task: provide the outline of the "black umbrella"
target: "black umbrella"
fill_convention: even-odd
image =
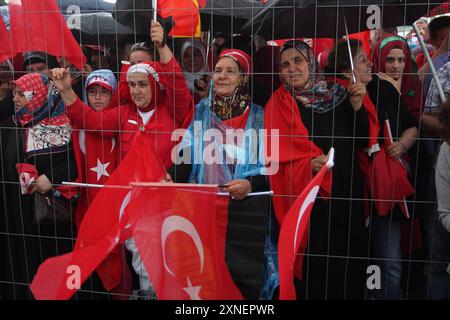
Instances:
[[[429,1],[421,0],[331,0],[318,1],[312,0],[279,0],[268,5],[257,13],[252,22],[243,26],[242,33],[258,34],[267,39],[281,39],[302,37],[327,38],[338,38],[346,34],[345,27],[345,22],[347,22],[349,34],[372,29],[392,27],[402,25],[409,25],[425,14],[431,9],[445,1],[441,0],[433,0]]]
[[[255,13],[263,9],[268,4],[263,4],[258,0],[208,0],[205,7],[200,9],[201,21],[201,30],[204,31],[231,33],[239,33],[241,28]],[[148,34],[149,27],[153,14],[152,1],[121,0],[117,0],[113,12],[114,18],[120,23],[133,29],[135,33],[144,34]],[[165,28],[171,28],[166,23]],[[172,23],[169,18],[168,24]]]
[[[106,35],[125,34],[125,35],[134,33],[131,28],[124,26],[116,21],[112,16],[111,12],[98,12],[96,13],[87,13],[67,15],[66,14],[65,18],[68,23],[69,29],[74,30],[78,30],[84,33],[92,35],[100,35],[98,36]]]

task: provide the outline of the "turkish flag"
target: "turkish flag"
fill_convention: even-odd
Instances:
[[[173,29],[169,32],[169,36],[176,37],[201,37],[201,24],[199,11],[199,7],[203,7],[207,4],[205,0],[157,0],[157,6],[159,17],[166,18],[171,16],[175,24]]]
[[[57,57],[61,56],[66,58],[75,66],[81,70],[86,63],[86,59],[79,45],[68,28],[65,21],[55,0],[11,0],[9,5],[10,13],[10,18],[13,54],[30,51],[44,51]]]
[[[83,283],[115,247],[118,243],[130,238],[132,228],[130,221],[135,219],[130,217],[128,207],[133,201],[131,190],[129,186],[129,181],[160,181],[165,171],[152,150],[150,136],[143,134],[138,134],[132,147],[105,185],[100,191],[86,213],[80,227],[73,252],[46,260],[40,267],[31,285],[31,289],[36,299],[69,299],[79,287],[72,285],[68,285],[76,275],[70,272],[78,269],[79,283]],[[102,279],[102,283],[108,288],[113,288],[119,284],[122,279],[121,270],[121,264],[110,267],[108,279]]]
[[[136,194],[133,209],[140,213],[133,232],[133,236],[139,252],[159,299],[200,300],[223,299],[242,299],[242,295],[232,280],[225,261],[225,248],[228,214],[228,197],[218,195],[219,189],[215,186],[208,186],[173,184],[162,186],[143,186],[132,189]]]
[[[281,226],[278,245],[279,267],[280,299],[287,300],[295,300],[296,296],[295,288],[293,283],[295,262],[297,262],[297,266],[301,271],[303,259],[303,255],[306,250],[306,245],[308,237],[308,229],[310,216],[315,200],[320,189],[328,189],[331,182],[331,171],[329,170],[333,165],[334,151],[329,153],[327,165],[323,165],[321,169],[308,184],[291,207],[285,217]]]
[[[414,190],[408,179],[408,175],[404,163],[403,159],[395,159],[388,156],[385,150],[393,141],[389,123],[386,119],[384,128],[384,132],[385,141],[380,151],[373,154],[373,158],[366,164],[362,166],[367,168],[362,170],[367,186],[370,191],[372,200],[379,215],[387,215],[396,204],[399,204],[404,215],[408,218],[409,214],[408,209],[405,202],[405,198],[412,194]]]
[[[35,182],[38,177],[38,171],[36,167],[34,165],[26,163],[17,163],[16,165],[16,169],[18,173],[19,177],[19,180],[21,188],[21,193],[24,194],[28,194],[30,190],[31,186],[32,183]]]
[[[0,18],[0,43],[2,44],[0,47],[0,63],[9,58],[13,56],[11,45],[11,39],[10,34],[5,25],[2,18]]]

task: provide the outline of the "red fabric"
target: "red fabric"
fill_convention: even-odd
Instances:
[[[286,215],[280,230],[278,245],[280,296],[281,300],[296,300],[296,293],[293,281],[294,277],[294,262],[296,262],[299,273],[301,276],[302,265],[308,237],[308,229],[311,212],[320,187],[324,187],[327,179],[331,179],[331,171],[324,165],[314,178],[312,179],[301,193]]]
[[[405,57],[405,65],[403,71],[401,82],[401,95],[403,100],[407,106],[410,113],[417,120],[419,120],[422,112],[423,102],[421,83],[417,76],[417,67],[412,57],[411,52],[405,40],[399,36],[393,35],[389,35],[382,38],[377,44],[374,50],[372,59],[374,72],[386,72],[385,67],[386,58],[390,51],[396,47],[402,49]],[[389,41],[380,51],[380,45],[382,41],[389,37],[394,37],[399,40]]]
[[[381,150],[375,153],[370,160],[366,157],[360,159],[361,170],[366,182],[366,185],[371,194],[372,202],[373,200],[378,215],[387,215],[396,204],[399,204],[404,215],[407,216],[407,209],[405,205],[404,200],[407,196],[411,195],[414,191],[408,179],[406,170],[400,161],[389,157],[385,151],[389,144],[389,135],[385,129],[384,136],[386,137],[384,146],[380,146]],[[385,128],[389,126],[387,121]]]
[[[417,55],[415,58],[416,64],[418,69],[420,70],[427,61],[426,60],[425,56],[423,52],[422,52],[418,54]],[[434,50],[429,50],[430,58],[432,58],[435,52]]]
[[[242,69],[243,73],[245,73],[249,77],[252,73],[252,69],[251,58],[248,54],[243,51],[236,49],[227,49],[223,51],[219,54],[219,59],[223,57],[230,57],[236,61],[237,61],[240,66]]]
[[[203,8],[206,4],[206,0],[179,0],[175,1],[171,0],[158,0],[158,13],[162,18],[166,18],[172,16],[174,23],[174,28],[170,31],[168,35],[174,37],[200,37],[201,29],[199,6]]]
[[[57,4],[56,0],[22,0],[19,2],[11,2],[9,6],[13,50],[14,54],[22,52],[33,51],[42,51],[47,52],[55,56],[60,56],[64,57],[80,70],[81,70],[87,61],[79,45],[68,28],[59,8]]]
[[[361,32],[348,35],[350,39],[354,39],[359,40],[362,44],[362,48],[368,57],[372,56],[371,55],[370,36],[370,31],[365,31]]]
[[[322,150],[309,140],[309,134],[301,119],[297,103],[292,96],[287,90],[283,84],[281,87],[275,91],[271,98],[265,106],[265,127],[268,132],[266,147],[266,152],[270,166],[274,167],[277,171],[269,174],[269,178],[271,187],[274,192],[273,201],[277,221],[281,225],[286,214],[294,201],[303,190],[312,178],[311,160],[316,157],[323,154]],[[331,183],[328,190],[331,190]],[[274,149],[278,146],[279,150]],[[279,130],[278,134],[275,130]]]
[[[166,90],[163,101],[157,106],[152,116],[147,124],[143,125],[142,120],[137,111],[137,107],[133,104],[121,105],[119,107],[99,112],[96,112],[78,100],[73,104],[67,107],[69,116],[72,122],[80,127],[98,131],[93,133],[101,134],[105,137],[116,137],[118,134],[120,138],[120,148],[118,151],[118,159],[122,159],[129,151],[136,132],[141,131],[148,133],[152,136],[152,145],[156,151],[159,159],[167,168],[172,164],[171,155],[172,147],[176,145],[176,141],[171,141],[172,132],[178,128],[185,128],[190,124],[193,113],[192,99],[179,65],[173,58],[168,64],[161,66],[161,76],[166,76]]]
[[[38,172],[37,168],[33,165],[26,163],[17,163],[16,165],[16,169],[19,176],[19,180],[21,188],[21,193],[24,194],[28,194],[31,188],[31,184],[38,178]]]
[[[116,152],[118,147],[115,138],[105,138],[93,134],[87,131],[76,131],[73,135],[73,142],[78,174],[77,182],[92,184],[105,184],[109,177],[113,172],[116,166]],[[128,266],[122,260],[121,247],[116,247],[100,265],[97,269],[99,276],[107,290],[111,291],[122,283],[120,276],[128,272]],[[77,228],[79,228],[83,218],[89,207],[92,203],[100,189],[93,187],[84,187],[79,189],[81,190],[76,209],[75,220]],[[105,166],[105,171],[100,176],[93,170],[98,168],[99,163]]]
[[[123,188],[107,187],[101,189],[86,214],[79,229],[76,242],[73,251],[64,255],[48,259],[40,266],[31,285],[31,291],[36,299],[68,299],[77,291],[76,287],[66,285],[71,283],[71,271],[74,266],[79,269],[80,285],[85,281],[115,247],[119,243],[131,237],[130,223],[135,220],[129,213],[135,212],[128,208],[132,202],[131,191],[128,187],[129,183],[135,181],[160,181],[164,173],[164,169],[159,162],[155,154],[152,150],[149,135],[139,134],[136,138],[135,143],[125,158],[105,185],[110,186],[123,186]],[[120,282],[121,275],[108,274],[112,284]]]
[[[11,58],[13,55],[11,44],[11,39],[10,34],[5,25],[2,18],[1,20],[0,18],[0,43],[2,44],[0,47],[0,63],[6,60]]]
[[[251,109],[247,108],[242,115],[239,116],[228,120],[224,121],[225,124],[235,129],[244,129],[246,125],[248,119],[248,115],[250,110]]]
[[[168,185],[164,187],[145,187],[133,189],[138,195],[132,208],[140,216],[132,233],[136,245],[159,299],[193,300],[232,299],[242,299],[242,295],[232,280],[225,262],[225,245],[227,229],[228,209],[228,197],[218,196],[218,187],[192,186],[178,186]]]

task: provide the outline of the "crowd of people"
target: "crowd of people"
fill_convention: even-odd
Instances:
[[[241,215],[248,193],[273,190],[270,209],[261,214],[268,216],[262,250],[258,253],[264,261],[259,274],[247,275],[248,280],[236,283],[246,299],[278,299],[277,235],[286,213],[311,179],[326,163],[328,150],[335,149],[330,195],[317,198],[312,211],[302,269],[297,272],[295,284],[299,299],[450,299],[450,102],[441,100],[436,83],[414,37],[424,37],[445,96],[450,92],[450,16],[420,22],[421,34],[402,37],[393,30],[376,30],[368,52],[360,40],[337,39],[326,52],[317,52],[308,41],[298,39],[288,40],[279,47],[252,43],[254,38],[218,34],[210,45],[197,38],[170,41],[161,23],[152,21],[148,41],[122,44],[120,68],[114,65],[108,48],[92,45],[81,46],[88,63],[79,71],[63,58],[36,51],[24,53],[21,66],[8,60],[0,66],[0,204],[0,299],[33,299],[29,286],[40,264],[48,258],[70,252],[85,213],[98,193],[99,188],[65,186],[62,182],[78,182],[93,185],[104,184],[129,151],[138,132],[148,133],[157,156],[166,171],[165,182],[215,184],[230,195],[229,214]],[[132,237],[116,249],[86,282],[74,298],[85,299],[157,298]],[[224,142],[204,138],[212,130],[225,138],[228,129],[252,130],[258,135],[246,143],[233,142],[232,148]],[[113,288],[104,285],[113,259],[122,266],[121,284]],[[73,213],[73,219],[41,219],[47,204]],[[269,171],[267,162],[260,158],[275,142],[277,147],[275,172]],[[380,269],[380,285],[373,289],[367,287],[368,267],[374,265]],[[199,161],[215,143],[223,152],[215,155],[217,161]],[[176,129],[186,129],[181,142],[173,141],[172,134]],[[393,202],[389,195],[404,191],[403,201]],[[243,265],[229,263],[231,274]],[[172,156],[176,147],[176,157],[191,160],[181,163]],[[386,171],[386,166],[395,167],[393,172]],[[269,137],[259,137],[267,129]],[[262,206],[252,210],[267,210]]]

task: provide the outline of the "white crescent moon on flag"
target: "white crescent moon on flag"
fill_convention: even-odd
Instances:
[[[110,152],[111,154],[113,150],[114,150],[116,142],[116,139],[115,138],[111,138],[111,148]]]
[[[294,250],[294,256],[297,252],[295,247],[297,242],[298,229],[300,225],[300,223],[304,213],[311,203],[313,203],[316,197],[319,190],[320,186],[316,185],[310,191],[306,197],[300,209],[300,212],[297,221],[293,246]]]
[[[86,155],[86,151],[85,136],[85,132],[84,130],[80,130],[79,133],[79,145],[80,149],[84,155]]]
[[[173,276],[176,276],[170,269],[167,265],[165,255],[165,245],[167,238],[172,232],[177,231],[181,231],[185,233],[191,237],[196,247],[199,254],[200,260],[200,273],[204,272],[203,271],[204,261],[204,251],[201,239],[194,225],[190,221],[183,217],[177,215],[173,215],[166,218],[163,223],[161,229],[161,242],[163,254],[163,261],[165,269]]]
[[[129,191],[125,196],[121,204],[119,211],[119,222],[122,217],[124,212],[124,211],[129,204],[131,199],[131,195],[132,191]],[[129,225],[125,226],[125,229],[129,228],[131,224],[127,224]]]

